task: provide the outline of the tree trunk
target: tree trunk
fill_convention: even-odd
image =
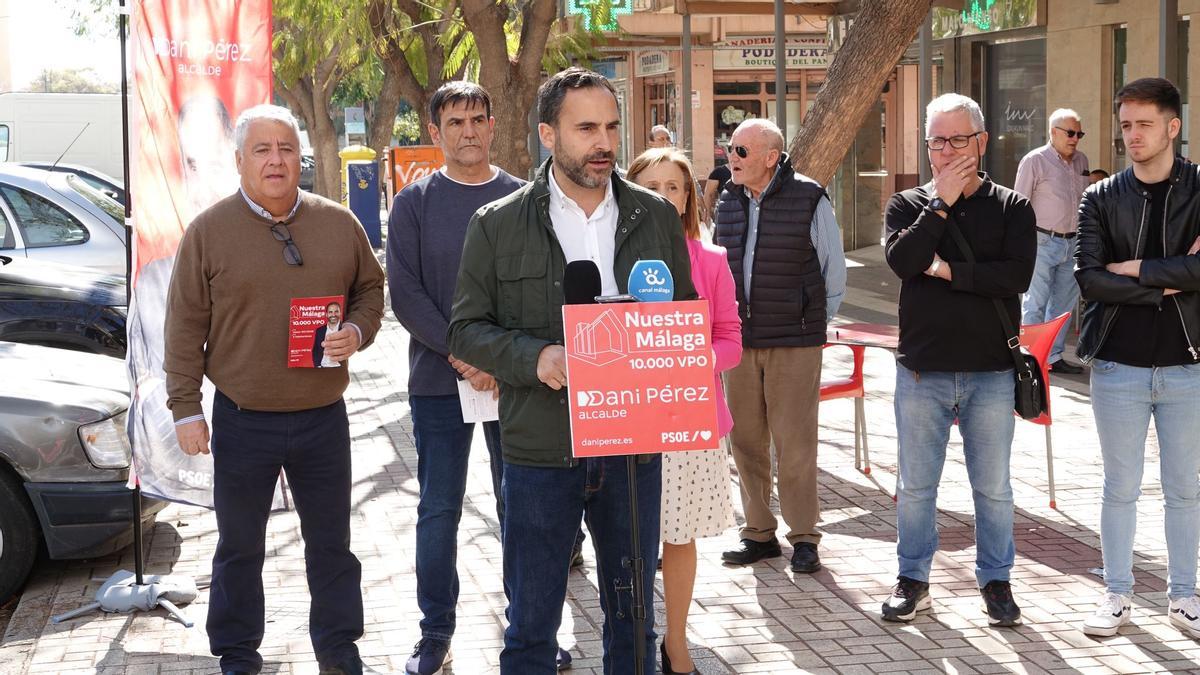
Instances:
[[[401,95],[400,83],[395,75],[385,70],[383,86],[379,95],[375,101],[369,123],[368,146],[377,152],[381,160],[386,153],[392,138]]]
[[[316,163],[313,192],[340,202],[340,159],[337,154],[338,148],[336,129],[329,113],[329,93],[325,88],[314,86],[314,77],[305,76],[299,79],[289,87],[276,76],[275,81],[275,92],[280,95],[292,110],[298,112],[306,127]]]
[[[931,9],[931,0],[889,0],[864,3],[842,46],[828,70],[825,83],[789,149],[795,170],[823,184],[831,180],[869,111],[878,101],[882,86],[912,40]]]
[[[523,178],[528,176],[533,162],[528,151],[529,126],[526,118],[534,103],[541,76],[541,60],[556,13],[556,2],[552,0],[531,0],[524,7],[519,49],[514,59],[508,55],[504,26],[507,17],[507,4],[486,0],[462,0],[463,18],[475,38],[480,58],[480,83],[492,96],[496,128],[491,154],[494,163],[513,175]]]

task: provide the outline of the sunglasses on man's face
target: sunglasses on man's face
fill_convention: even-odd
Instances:
[[[749,156],[749,151],[747,147],[743,145],[734,145],[732,144],[728,146],[729,153],[735,154],[740,158],[745,159]]]
[[[1075,138],[1077,137],[1081,139],[1083,138],[1085,134],[1082,130],[1078,131],[1072,129],[1068,129],[1056,126],[1055,128],[1063,132],[1069,138]]]

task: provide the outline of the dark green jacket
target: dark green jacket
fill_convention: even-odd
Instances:
[[[534,180],[507,197],[480,208],[468,226],[448,334],[449,349],[458,358],[495,376],[500,386],[499,408],[504,460],[523,465],[567,467],[577,464],[572,457],[567,390],[554,391],[539,381],[536,370],[539,353],[549,344],[563,344],[562,306],[565,302],[562,285],[566,261],[549,216],[549,161],[540,168]],[[676,210],[661,197],[614,175],[612,181],[619,212],[613,270],[621,293],[627,292],[628,273],[639,259],[664,260],[673,274],[676,300],[697,299],[681,222]]]

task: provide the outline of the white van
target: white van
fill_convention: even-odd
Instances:
[[[4,93],[0,93],[0,162],[56,162],[92,167],[112,176],[123,176],[122,122],[121,97],[117,94]]]

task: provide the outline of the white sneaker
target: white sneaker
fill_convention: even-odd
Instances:
[[[1098,603],[1093,613],[1084,620],[1082,631],[1085,635],[1105,637],[1115,635],[1120,627],[1130,622],[1132,610],[1130,600],[1127,596],[1108,592]]]
[[[1187,633],[1194,638],[1200,638],[1200,598],[1193,596],[1170,601],[1168,611],[1171,622],[1182,631]]]

